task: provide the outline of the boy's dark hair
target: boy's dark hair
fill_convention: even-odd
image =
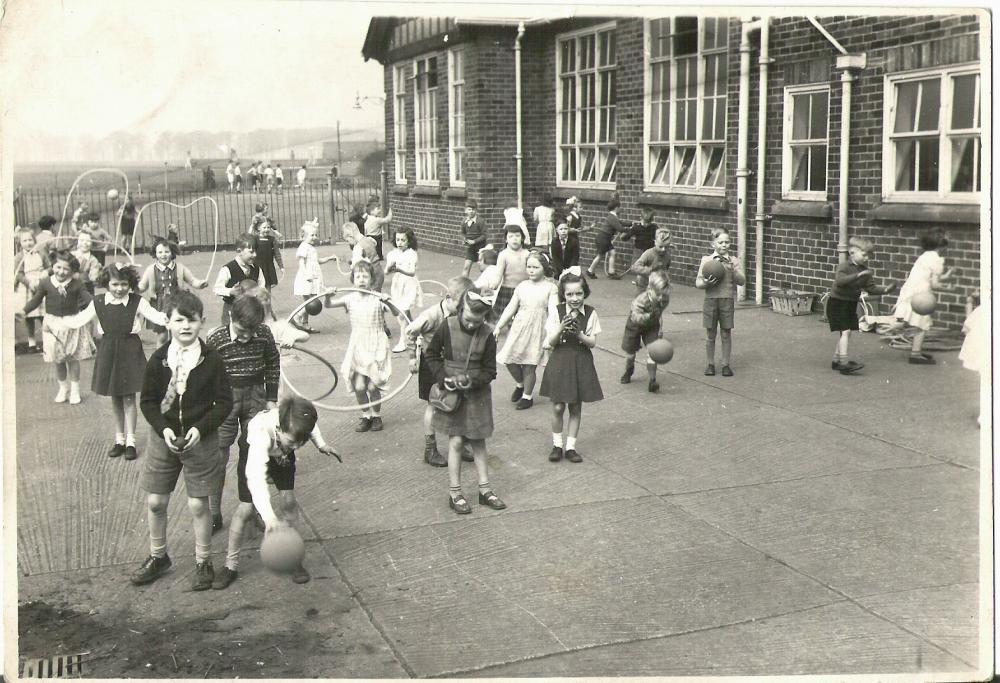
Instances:
[[[607,210],[612,211],[620,207],[620,201],[617,199],[611,199],[607,204]]]
[[[59,221],[51,215],[44,215],[38,219],[37,223],[40,230],[45,230],[50,228]]]
[[[316,409],[311,401],[297,396],[289,396],[281,400],[278,408],[279,426],[281,430],[290,436],[298,443],[308,439],[316,424],[318,417]]]
[[[401,230],[397,230],[396,233],[397,234],[403,233],[407,238],[407,242],[408,248],[413,249],[415,252],[418,248],[418,245],[416,236],[412,228],[406,228]]]
[[[256,297],[243,295],[236,298],[231,307],[231,318],[232,322],[237,324],[244,328],[251,329],[255,329],[264,322],[264,306]]]
[[[943,228],[937,227],[921,232],[919,238],[923,251],[929,251],[948,246],[949,241]]]
[[[179,255],[179,246],[174,242],[162,237],[156,237],[150,249],[150,254],[155,260],[156,256],[156,250],[158,246],[165,245],[169,248],[174,259]]]
[[[466,202],[465,206],[474,210],[475,211],[479,210],[478,209],[478,204],[476,200],[474,199],[468,199]]]
[[[246,248],[255,248],[255,240],[253,236],[249,234],[242,234],[235,240],[235,249],[239,251]]]
[[[175,311],[181,315],[189,319],[204,318],[204,310],[202,301],[195,295],[189,291],[181,290],[168,298],[163,309],[164,314],[169,318]]]
[[[123,280],[128,282],[133,291],[138,287],[139,279],[137,268],[131,264],[121,263],[111,263],[102,270],[98,278],[97,284],[101,287],[107,288],[111,280]]]
[[[648,223],[652,223],[655,217],[654,212],[651,208],[644,208],[642,211],[642,220]]]
[[[91,211],[83,216],[84,221],[89,222],[100,222],[100,213],[96,211]]]
[[[565,285],[573,283],[582,283],[582,287],[585,299],[589,297],[591,293],[588,281],[584,276],[570,272],[566,272],[559,278],[558,291],[558,295],[560,303],[565,303]]]
[[[524,232],[520,226],[516,224],[505,224],[504,229],[505,235],[510,233],[514,233],[524,236]]]
[[[68,249],[60,249],[51,254],[51,262],[53,265],[57,261],[62,261],[66,262],[72,274],[79,272],[80,265],[78,260]]]

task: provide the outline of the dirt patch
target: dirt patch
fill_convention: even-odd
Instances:
[[[305,670],[307,656],[324,650],[332,652],[343,648],[335,633],[314,633],[307,629],[263,635],[241,635],[240,620],[254,618],[253,612],[261,608],[249,606],[190,619],[171,614],[161,621],[144,621],[125,611],[92,614],[40,601],[19,603],[19,666],[28,660],[83,653],[83,675],[88,678],[232,678],[236,677],[285,678],[311,677]]]

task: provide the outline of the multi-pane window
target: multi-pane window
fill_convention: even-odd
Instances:
[[[436,98],[438,79],[437,57],[432,56],[416,60],[414,64],[414,94],[416,158],[416,179],[418,183],[432,183],[437,181]]]
[[[887,77],[883,190],[887,198],[899,200],[976,201],[981,190],[981,154],[980,74],[978,67],[964,66]]]
[[[465,156],[464,92],[464,63],[463,52],[457,48],[448,52],[448,62],[449,76],[448,81],[449,103],[449,146],[450,168],[450,184],[454,186],[465,186],[464,164]]]
[[[613,185],[615,181],[618,153],[616,141],[616,47],[614,24],[562,36],[556,40],[557,72],[557,126],[559,182],[567,184],[580,183]]]
[[[647,21],[645,118],[646,144],[645,177],[647,187],[655,189],[723,189],[724,179],[728,60],[728,19],[723,17],[674,17]]]
[[[827,167],[829,100],[829,86],[786,87],[784,107],[784,135],[782,177],[783,195],[793,199],[825,199],[827,187]]]
[[[406,127],[405,109],[406,87],[406,65],[398,65],[393,67],[393,109],[395,161],[395,181],[399,183],[406,183]]]

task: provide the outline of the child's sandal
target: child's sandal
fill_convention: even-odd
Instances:
[[[463,495],[460,494],[457,498],[453,498],[449,495],[449,505],[457,514],[470,514],[472,510],[470,505]]]

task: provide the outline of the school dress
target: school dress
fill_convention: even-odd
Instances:
[[[981,304],[971,312],[963,325],[963,330],[965,337],[958,357],[966,369],[982,373],[990,371],[989,355],[990,342],[987,315],[986,309]]]
[[[546,279],[536,283],[527,279],[515,288],[514,297],[518,302],[518,308],[503,346],[497,356],[497,361],[504,364],[538,365],[543,355],[544,333],[545,324],[549,314],[549,304],[555,302],[557,295],[556,285]]]
[[[256,251],[257,255],[256,262],[260,267],[265,279],[265,285],[268,289],[274,286],[278,283],[278,277],[275,265],[276,262],[279,267],[283,268],[280,250],[275,234],[271,233],[266,236],[260,235],[256,238]]]
[[[46,304],[46,311],[42,321],[43,361],[50,363],[61,363],[73,360],[84,360],[93,356],[94,347],[90,327],[72,328],[66,325],[65,319],[73,316],[89,303],[90,296],[80,279],[72,278],[60,284],[51,275],[40,282],[36,291],[25,305],[26,309],[33,309],[40,306],[43,298]]]
[[[451,436],[460,436],[474,440],[490,438],[494,429],[491,390],[491,383],[496,375],[496,345],[491,326],[485,323],[474,333],[465,332],[456,316],[452,316],[439,326],[426,352],[426,357],[437,382],[443,382],[444,378],[465,372],[474,383],[470,389],[462,391],[463,397],[457,409],[450,414],[434,409],[432,423],[435,430],[444,432]],[[468,356],[469,360],[467,371],[464,366]],[[469,357],[470,346],[473,351]]]
[[[168,300],[180,290],[180,283],[186,279],[183,272],[184,266],[173,260],[168,266],[162,267],[157,262],[148,267],[143,279],[149,284],[152,294],[149,302],[155,310],[163,312]],[[148,321],[145,327],[158,333],[166,332],[166,328]]]
[[[351,331],[341,370],[342,376],[347,377],[357,374],[365,376],[379,389],[384,389],[388,384],[391,372],[391,351],[388,339],[385,333],[385,323],[382,302],[378,296],[357,292],[353,292],[345,296]],[[348,393],[353,393],[352,383],[348,382],[344,385]]]
[[[549,397],[553,403],[574,403],[599,401],[603,399],[603,394],[594,362],[592,351],[574,335],[563,333],[549,356],[539,392],[541,396]],[[602,331],[596,311],[591,307],[584,304],[582,311],[578,312],[578,326],[589,336],[598,334]],[[566,304],[559,304],[549,315],[546,324],[546,335],[554,332],[560,325],[568,310]]]
[[[541,205],[534,209],[533,215],[537,226],[536,230],[535,245],[546,249],[554,237],[554,208]]]
[[[422,291],[418,279],[415,274],[418,263],[418,255],[416,251],[408,248],[404,251],[396,249],[387,255],[386,267],[393,264],[409,272],[414,272],[413,276],[405,275],[398,271],[394,271],[390,292],[391,301],[402,311],[409,311],[415,307],[423,307]]]
[[[120,396],[138,393],[142,390],[146,359],[139,336],[134,331],[136,317],[142,297],[134,293],[130,293],[124,304],[108,304],[108,297],[97,297],[93,303],[98,320],[104,333],[95,361],[92,380],[92,392],[104,396]]]
[[[943,257],[934,250],[928,250],[919,256],[900,290],[894,310],[895,317],[921,330],[929,330],[933,323],[933,315],[922,315],[913,311],[910,303],[913,296],[920,293],[932,293],[931,281],[933,276],[939,276],[943,274],[945,265]]]
[[[300,265],[297,271],[293,287],[293,294],[297,296],[311,296],[322,293],[324,289],[323,275],[319,263],[318,252],[314,246],[306,242],[302,242],[296,252],[296,259],[305,259],[304,263]]]

